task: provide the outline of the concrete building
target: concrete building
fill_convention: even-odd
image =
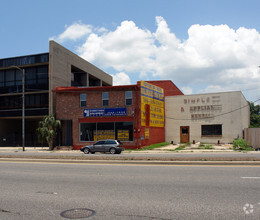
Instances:
[[[112,77],[106,73],[80,57],[53,41],[49,41],[49,52],[47,53],[0,59],[0,146],[16,146],[21,145],[22,115],[22,69],[25,73],[25,146],[37,146],[37,139],[35,134],[35,130],[38,126],[38,122],[46,115],[50,113],[55,113],[55,94],[51,91],[58,86],[82,86],[86,87],[99,86],[112,86]]]
[[[72,146],[76,150],[85,145],[90,144],[98,140],[107,139],[116,139],[122,141],[125,148],[138,148],[156,143],[165,142],[164,100],[165,94],[170,95],[184,95],[169,79],[165,81],[159,81],[139,82],[135,85],[115,86],[88,88],[68,87],[57,87],[54,91],[56,94],[56,116],[62,123],[62,133],[60,141],[60,145],[65,146],[65,145]]]
[[[250,124],[250,109],[246,100],[241,92],[225,92],[221,93],[215,93],[179,96],[171,96],[165,97],[165,114],[166,122],[165,126],[166,136],[166,141],[176,143],[196,142],[209,143],[229,143],[233,142],[234,138],[243,137],[243,132],[244,128],[248,128]]]

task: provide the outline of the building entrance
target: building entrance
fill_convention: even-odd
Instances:
[[[180,129],[180,143],[186,143],[190,141],[189,134],[189,130],[190,130],[189,126],[181,126]]]

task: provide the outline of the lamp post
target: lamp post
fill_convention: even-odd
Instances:
[[[22,73],[22,148],[24,152],[25,150],[25,94],[24,96],[25,90],[25,70],[20,68],[16,66],[11,66],[21,71]]]

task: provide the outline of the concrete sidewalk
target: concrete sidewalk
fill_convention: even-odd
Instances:
[[[123,164],[136,165],[140,164],[147,165],[223,165],[260,166],[260,152],[255,151],[243,153],[244,152],[235,152],[229,149],[213,149],[207,150],[195,149],[195,146],[190,146],[190,149],[179,151],[174,151],[179,145],[170,145],[154,150],[141,150],[137,151],[133,150],[132,151],[126,150],[119,155],[115,155],[98,153],[94,155],[90,154],[85,155],[80,150],[69,150],[49,151],[48,147],[42,147],[38,148],[34,147],[25,147],[25,151],[23,152],[21,147],[4,147],[0,148],[0,162],[8,162],[51,163],[72,163],[95,164]]]
[[[179,144],[175,145],[172,145],[172,144],[162,147],[151,150],[140,150],[142,149],[133,150],[129,149],[122,152],[122,154],[144,154],[142,153],[151,154],[173,153],[192,153],[196,154],[205,153],[239,153],[238,151],[234,151],[231,144],[219,145],[212,145],[213,149],[198,149],[199,144],[195,144],[191,144],[190,146],[185,147],[185,149],[181,150],[175,150],[180,146]],[[64,149],[49,151],[49,147],[25,147],[25,152],[50,153],[50,154],[54,152],[62,154],[63,153],[75,154],[76,153],[81,153],[81,151],[77,150],[64,150]],[[22,152],[22,147],[0,147],[0,153],[3,152]],[[258,153],[260,153],[256,151],[246,151],[245,153],[251,154]]]

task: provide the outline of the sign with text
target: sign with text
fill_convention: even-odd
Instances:
[[[117,133],[117,140],[124,141],[129,141],[129,130],[118,130]]]
[[[83,112],[84,117],[103,117],[120,116],[126,116],[127,114],[127,109],[125,108],[101,108],[97,109],[84,109]]]
[[[161,88],[146,82],[142,81],[141,82],[141,125],[143,126],[147,126],[147,124],[146,119],[149,118],[149,126],[154,127],[164,127],[164,90]],[[149,105],[149,110],[148,112],[145,105]],[[150,114],[149,116],[145,114]]]

